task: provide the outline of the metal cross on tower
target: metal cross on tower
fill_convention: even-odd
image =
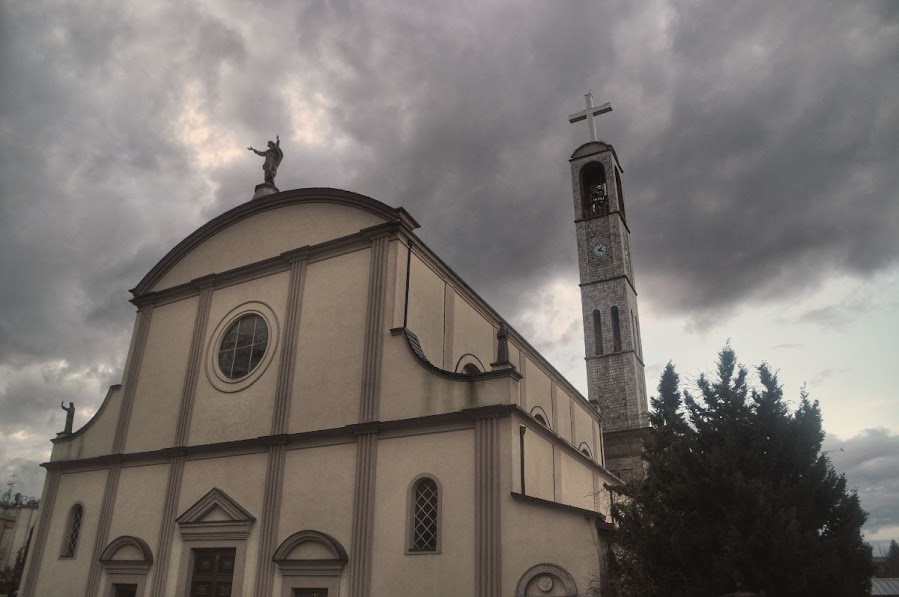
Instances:
[[[587,119],[591,141],[597,141],[595,121],[595,117],[613,110],[609,102],[597,107],[593,107],[593,99],[592,92],[588,92],[585,96],[586,100],[586,109],[569,116],[569,122],[572,123]]]

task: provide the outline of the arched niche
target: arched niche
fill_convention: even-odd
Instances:
[[[530,410],[530,415],[539,423],[548,429],[552,429],[550,422],[550,418],[543,408],[539,406],[535,406]]]
[[[548,563],[543,563],[534,566],[529,569],[521,576],[516,589],[515,597],[577,597],[578,593],[574,578],[564,569],[554,564]]]
[[[145,573],[153,563],[153,557],[151,549],[145,541],[137,537],[127,535],[118,537],[109,543],[100,556],[100,561],[108,572],[118,571],[128,573]]]
[[[461,356],[456,363],[455,372],[470,375],[476,375],[484,372],[488,370],[478,358],[478,357],[470,353],[466,353]]]
[[[101,553],[99,560],[105,571],[105,588],[101,595],[116,595],[116,587],[127,587],[131,589],[136,597],[143,597],[145,589],[147,574],[153,563],[153,556],[149,545],[142,539],[134,536],[124,535],[112,540]]]
[[[303,530],[293,534],[283,541],[276,551],[273,557],[274,562],[285,576],[305,576],[309,575],[324,576],[339,576],[348,560],[347,552],[337,539],[327,534],[312,530]]]

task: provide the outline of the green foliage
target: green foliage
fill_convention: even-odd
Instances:
[[[797,410],[790,412],[775,374],[766,363],[758,368],[760,388],[749,387],[747,369],[738,363],[734,352],[728,345],[720,352],[716,374],[698,378],[698,397],[679,389],[679,377],[669,362],[658,385],[658,397],[652,399],[651,439],[645,449],[646,479],[617,489],[627,498],[619,499],[612,513],[621,528],[610,558],[610,585],[608,594],[623,596],[717,596],[737,591],[763,592],[768,597],[787,595],[868,595],[872,570],[871,548],[863,542],[860,530],[866,518],[855,492],[847,491],[845,478],[835,472],[821,446],[824,436],[819,405],[802,392]]]

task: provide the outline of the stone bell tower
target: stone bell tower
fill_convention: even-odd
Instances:
[[[578,252],[589,401],[598,407],[604,421],[605,466],[626,481],[642,475],[642,443],[648,428],[646,388],[637,299],[630,247],[630,237],[621,176],[623,171],[613,146],[597,140],[594,117],[612,110],[609,103],[594,108],[592,94],[586,94],[586,109],[569,117],[570,123],[587,119],[591,140],[577,148],[570,158],[572,187]]]

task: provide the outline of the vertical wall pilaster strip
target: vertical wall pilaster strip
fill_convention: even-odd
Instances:
[[[373,540],[376,462],[377,456],[377,433],[363,433],[358,437],[357,450],[352,535],[352,556],[349,563],[350,597],[369,597],[370,585]],[[359,420],[364,423],[376,420],[378,416],[381,372],[386,284],[389,250],[388,236],[372,239],[367,308],[365,330]]]
[[[155,568],[153,577],[151,597],[165,597],[165,593],[171,556],[171,547],[174,535],[176,511],[180,496],[185,460],[184,454],[174,457],[170,463],[161,523],[156,551],[154,555]]]
[[[379,237],[372,240],[370,270],[363,358],[362,387],[360,402],[360,422],[376,421],[378,411],[383,341],[384,315],[388,250],[388,237]]]
[[[475,577],[476,597],[501,597],[501,531],[500,508],[499,467],[499,446],[498,419],[492,417],[475,420]]]
[[[272,589],[275,567],[272,557],[276,548],[277,530],[280,512],[280,504],[283,485],[286,444],[282,443],[270,446],[268,454],[268,465],[266,475],[266,484],[262,514],[261,528],[254,595],[258,597],[268,597],[272,595]]]
[[[450,371],[454,370],[456,364],[454,358],[454,318],[455,292],[451,285],[445,283],[444,288],[444,325],[443,368]]]
[[[90,560],[90,570],[84,595],[88,597],[97,597],[99,593],[99,582],[101,570],[100,556],[107,545],[113,510],[116,498],[121,469],[121,462],[113,462],[108,469],[107,477],[94,544]]]
[[[291,265],[283,346],[276,387],[271,430],[272,435],[287,433],[294,377],[297,341],[301,311],[302,296],[307,262],[305,258],[294,260]]]
[[[120,453],[124,450],[132,408],[144,350],[146,343],[153,310],[153,305],[148,305],[141,308],[138,313],[138,322],[134,350],[126,372],[123,378],[124,391],[121,408],[113,441],[112,454]]]
[[[357,443],[357,452],[352,533],[352,555],[349,562],[350,597],[369,597],[370,593],[374,517],[375,479],[377,455],[377,435],[373,433],[359,435]]]
[[[28,556],[28,563],[23,580],[20,595],[24,597],[33,597],[34,589],[37,579],[37,572],[40,568],[40,564],[44,556],[50,520],[54,508],[61,475],[60,470],[51,470],[47,474],[40,504],[40,515],[36,530]]]
[[[181,401],[177,423],[175,438],[175,446],[183,446],[187,443],[200,367],[203,357],[203,343],[205,339],[213,290],[211,284],[201,288],[197,308],[188,359],[182,390]]]
[[[527,358],[524,351],[520,349],[519,354],[519,373],[523,376],[519,383],[520,403],[521,407],[527,412],[530,412],[530,407],[527,400]]]

